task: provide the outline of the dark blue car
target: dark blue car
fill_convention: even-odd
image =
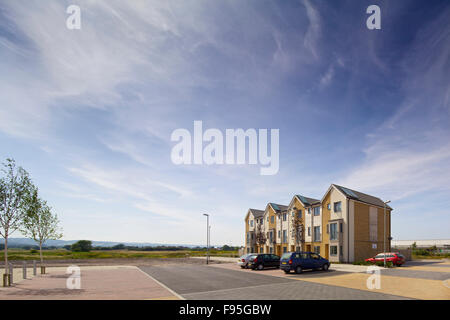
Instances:
[[[330,265],[329,261],[316,253],[310,252],[289,252],[283,254],[280,260],[280,267],[285,273],[289,273],[291,270],[298,274],[299,273],[306,269],[312,269],[314,270],[319,269],[327,271]]]

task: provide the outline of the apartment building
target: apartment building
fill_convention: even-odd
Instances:
[[[392,208],[376,197],[338,185],[332,184],[320,200],[300,195],[294,195],[289,205],[282,205],[269,202],[264,210],[249,209],[245,220],[246,228],[246,252],[269,253],[281,254],[290,251],[314,251],[333,262],[350,262],[359,261],[383,251],[384,241],[386,241],[386,251],[391,249],[391,214]]]

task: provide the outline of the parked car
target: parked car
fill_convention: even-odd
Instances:
[[[290,271],[294,271],[298,274],[303,272],[303,270],[308,269],[320,269],[326,271],[329,269],[330,263],[328,260],[320,256],[319,254],[311,252],[289,252],[283,254],[280,261],[280,268],[286,273],[290,273]]]
[[[251,258],[249,264],[252,270],[258,269],[256,270],[263,270],[263,269],[272,267],[275,268],[279,268],[280,266],[280,258],[278,255],[270,254],[259,254]]]
[[[374,263],[380,262],[384,262],[384,258],[386,254],[386,262],[390,262],[394,265],[396,266],[400,266],[405,263],[405,257],[401,254],[397,252],[392,252],[388,253],[379,253],[375,257],[369,258],[364,261]]]
[[[250,259],[253,259],[258,254],[254,253],[248,253],[250,254],[245,254],[240,257],[237,263],[241,268],[249,268],[249,263]]]

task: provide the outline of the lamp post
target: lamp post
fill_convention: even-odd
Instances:
[[[202,215],[206,216],[207,220],[207,228],[206,232],[207,230],[206,236],[207,234],[207,254],[206,263],[209,264],[209,228],[210,230],[209,223],[209,214],[204,214]]]
[[[392,201],[389,200],[384,202],[384,235],[383,239],[384,243],[384,267],[386,267],[386,205]]]

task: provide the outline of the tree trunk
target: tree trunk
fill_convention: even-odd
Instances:
[[[7,234],[4,239],[5,239],[4,246],[4,250],[5,266],[5,274],[9,274],[8,262],[7,249],[8,249],[7,245],[8,247]]]
[[[40,254],[41,268],[43,265],[43,261],[42,246],[42,242],[39,243],[40,250]]]

